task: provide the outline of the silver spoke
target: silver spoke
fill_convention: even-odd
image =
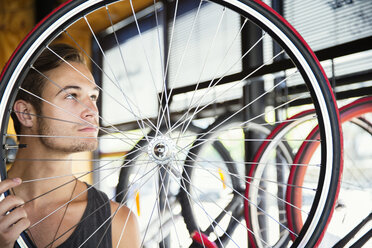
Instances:
[[[81,118],[81,117],[74,114],[69,111],[54,104],[49,101],[46,100],[41,97],[38,96],[29,91],[24,89],[20,87],[20,91],[21,90],[31,95],[48,104],[60,110],[61,110],[66,113],[78,119],[92,127],[96,128],[109,135],[113,135],[100,127],[93,124],[88,121]],[[121,141],[129,145],[133,145],[137,146],[137,144],[130,143],[126,142],[128,141],[122,140]]]
[[[277,220],[272,216],[265,211],[265,210],[261,208],[256,204],[246,197],[239,192],[237,191],[235,191],[242,199],[246,201],[257,209],[261,211],[267,216],[279,225],[284,228],[297,237],[297,234],[292,231]],[[210,173],[212,177],[216,178],[218,180],[220,179],[214,175],[215,174]],[[229,188],[233,191],[235,190],[231,187],[232,186],[227,185],[225,185]],[[189,156],[186,153],[186,156],[190,158],[191,160],[195,160]],[[189,183],[191,183],[190,181]]]
[[[141,42],[141,46],[146,59],[147,66],[152,80],[152,84],[155,90],[159,106],[159,108],[162,108],[162,103],[160,98],[158,94],[158,90],[156,86],[156,82],[153,71],[152,71],[148,55],[145,48],[141,30],[140,29],[136,14],[134,9],[132,0],[129,0],[130,5],[132,13],[132,15],[134,19],[138,33]],[[159,132],[160,127],[158,126],[157,125],[155,131],[158,132]]]
[[[192,201],[199,207],[200,207],[208,218],[209,221],[211,221],[211,223],[210,223],[214,230],[214,228],[212,224],[212,222],[222,230],[223,232],[223,228],[214,220],[212,216],[210,216],[206,210],[202,205],[200,199],[194,199],[193,197],[188,191],[185,187],[180,184],[179,185],[183,191],[184,190],[188,197],[191,204],[191,200]],[[215,205],[223,211],[230,217],[239,223],[239,225],[242,225],[247,231],[252,232],[238,220],[233,216],[229,213],[227,212],[212,199],[208,199]],[[189,176],[185,171],[187,178],[188,179],[184,178],[183,179],[197,190],[197,191],[202,192],[201,190],[197,188],[193,185]],[[224,231],[225,234],[229,237],[232,242],[236,244],[234,240],[231,238],[229,234],[228,234]],[[216,233],[216,235],[219,240],[219,237]],[[220,243],[222,243],[221,240]]]
[[[282,107],[287,105],[292,102],[308,94],[305,93],[290,100],[270,110],[269,112],[272,112]],[[237,112],[235,113],[220,123],[204,134],[202,137],[205,136],[216,129],[220,126],[222,125],[239,112]],[[242,125],[244,125],[248,123],[252,122],[260,117],[261,117],[268,113],[262,113],[246,121],[242,122],[241,126]],[[185,149],[191,146],[193,144],[191,143],[189,144],[182,149]],[[204,141],[200,143],[197,145],[199,146],[208,141]],[[248,104],[252,104],[252,101],[251,103]]]
[[[199,103],[196,107],[191,117],[186,118],[183,122],[187,122],[186,121],[190,123],[194,116],[199,113],[207,107],[213,103],[217,101],[218,97],[222,96],[228,91],[240,84],[243,84],[246,79],[247,79],[262,68],[281,54],[282,53],[278,53],[278,54],[267,61],[262,65],[257,68],[242,79],[235,83],[226,90],[218,95],[214,97],[214,99],[209,102],[201,108],[199,108],[201,104],[202,99],[206,96],[208,92],[204,93],[203,95],[199,101]],[[251,105],[255,102],[260,99],[271,91],[278,87],[281,84],[286,81],[287,77],[279,82],[279,83],[275,85],[270,89],[254,99],[254,100],[249,103],[248,103],[242,108],[233,115],[235,115],[239,113],[246,108]],[[173,126],[171,131],[172,131],[177,128],[184,123],[175,123]],[[209,90],[216,85],[219,81],[218,81],[211,87],[207,89]],[[293,72],[290,76],[294,75],[297,71]],[[181,120],[185,115],[185,114],[180,118]]]
[[[177,182],[177,183],[181,188],[183,190],[187,193],[188,199],[191,204],[191,201],[195,202],[198,206],[202,208],[204,212],[208,217],[209,224],[213,227],[213,229],[220,244],[223,246],[222,242],[221,242],[220,238],[215,231],[215,229],[214,225],[212,225],[212,221],[214,223],[223,231],[223,229],[224,228],[220,227],[219,223],[215,222],[215,220],[211,217],[203,206],[202,202],[198,196],[196,200],[194,199],[193,198],[189,192],[186,191],[188,190],[184,188],[181,184]],[[198,224],[197,226],[199,233],[202,233]],[[190,181],[190,178],[188,174],[184,171],[189,179]],[[229,238],[235,243],[231,238],[230,236]],[[188,182],[190,182],[186,179],[183,180],[185,180]],[[230,235],[226,233],[228,237]],[[204,244],[203,245],[204,247]]]
[[[184,122],[186,122],[186,120],[189,124],[191,119],[192,120],[194,116],[202,110],[207,106],[216,101],[221,94],[215,97],[215,99],[210,102],[199,111],[199,108],[204,98],[212,88],[216,86],[227,74],[238,62],[241,62],[244,57],[247,56],[256,45],[262,41],[266,33],[264,33],[260,39],[244,54],[231,66],[223,74],[216,82],[214,82],[216,75],[214,77],[210,82],[207,88],[207,92],[201,97],[199,99],[196,106],[190,105],[188,110],[187,113],[189,112],[191,108],[196,107],[191,117],[192,118],[185,118]],[[280,55],[276,55],[276,56],[267,61],[266,63],[257,68],[242,79],[233,85],[227,90],[229,90],[236,86],[240,84],[245,80],[252,76],[253,74],[259,70],[266,64],[270,62],[275,59],[275,57],[279,56]],[[178,127],[177,123],[175,123],[172,128],[173,129],[175,128],[173,127]],[[180,119],[184,119],[185,114],[180,118]]]
[[[126,98],[124,99],[133,104],[129,104],[129,106],[133,106],[140,112],[141,112],[138,106],[139,105],[134,104],[133,102],[122,90],[114,81],[97,63],[79,44],[68,32],[67,30],[64,31],[68,36],[79,48],[89,59],[101,73],[103,73],[108,80],[117,88],[120,90],[125,97]],[[97,86],[101,91],[107,95],[113,100],[119,104],[122,107],[132,114],[136,119],[137,124],[141,127],[141,124],[140,126],[137,119],[141,119],[142,124],[146,124],[146,126],[153,129],[157,127],[152,123],[152,121],[147,118],[144,119],[149,123],[143,122],[142,118],[138,116],[133,112],[121,103],[114,97],[106,91],[104,91],[102,87],[98,86]]]
[[[41,219],[30,226],[29,229],[31,229],[35,226],[39,224],[43,221],[50,216],[54,214],[62,208],[68,204],[72,201],[86,192],[91,188],[95,186],[99,183],[104,180],[118,171],[118,169],[117,169],[112,172],[108,174],[101,179],[97,182],[88,187],[88,188],[80,193],[74,197],[69,201],[63,204]],[[106,164],[101,166],[101,168],[107,165],[111,163],[106,163]],[[38,198],[46,194],[46,193],[45,193],[38,197]],[[84,176],[81,176],[76,179],[78,179]],[[72,181],[70,181],[66,183],[70,183]],[[55,189],[51,190],[54,191]],[[26,201],[25,205],[27,203]],[[61,187],[60,185],[59,187]],[[48,193],[50,192],[46,192]],[[29,200],[28,202],[30,202]]]
[[[110,220],[111,221],[116,215],[121,207],[123,207],[126,202],[126,198],[129,191],[127,191],[126,196],[125,194],[123,198],[119,204],[118,208],[112,213],[110,217],[105,220],[101,225],[101,226],[94,231],[79,247],[81,247],[102,227],[106,222]],[[121,241],[122,237],[122,236],[127,226],[128,221],[132,212],[131,210],[124,223],[119,240],[117,245],[118,247]],[[155,166],[143,175],[138,179],[135,177],[139,176],[139,172],[138,170],[133,181],[131,184],[132,185],[137,181],[138,181],[155,169],[156,167]],[[99,247],[101,242],[102,242],[103,238],[106,234],[109,229],[109,226],[104,232],[102,236],[100,241],[98,243],[97,247]],[[139,188],[143,187],[148,180],[139,187]],[[149,163],[146,164],[146,170],[145,168],[146,171],[149,164]],[[134,201],[131,206],[132,209],[134,203]],[[154,174],[158,171],[154,170]],[[150,179],[153,176],[153,175],[150,175]]]
[[[69,62],[56,53],[51,49],[47,46],[47,49],[50,51],[62,61],[67,64],[67,65],[78,73],[86,79],[92,84],[96,86],[99,90],[106,94],[117,103],[122,107],[127,110],[134,115],[135,118],[138,118],[130,107],[129,109],[129,110],[121,103],[114,97],[105,91],[100,87],[95,84],[95,82],[90,79],[82,73]],[[128,105],[131,106],[131,105],[128,101],[127,97],[124,97],[124,98],[127,102]],[[137,122],[141,130],[145,129],[138,123],[138,119]],[[114,127],[112,128],[116,129],[118,132],[122,132],[121,131]],[[123,91],[122,94],[124,94],[125,95]],[[150,124],[152,123],[150,120]],[[143,135],[146,136],[146,134]],[[112,125],[111,123],[110,125]]]
[[[191,116],[191,118],[189,118],[189,112],[192,108],[190,107],[192,106],[195,95],[199,87],[200,82],[205,69],[206,64],[213,47],[215,43],[215,41],[220,30],[221,24],[226,12],[226,10],[227,9],[223,8],[223,12],[221,15],[219,20],[218,21],[217,27],[212,40],[211,44],[208,48],[208,50],[204,59],[200,73],[196,84],[188,107],[187,108],[185,119],[189,119],[192,120],[194,115]],[[184,129],[185,131],[189,125],[190,121],[186,124],[186,127],[184,126],[185,122],[182,124],[181,129],[181,133],[184,133]]]
[[[207,132],[200,132],[197,134],[202,135],[207,134],[211,134],[222,131],[238,130],[241,129],[248,128],[250,127],[250,123],[242,124],[241,123],[237,125],[239,126],[235,126],[227,128],[222,128],[220,129]],[[296,118],[292,119],[288,119],[271,123],[255,123],[256,125],[265,126],[273,126],[278,125],[284,123],[292,123],[300,121],[302,122],[305,119],[301,118]],[[318,119],[316,115],[311,115],[311,116],[306,118],[306,122],[308,119],[309,121]],[[195,136],[193,135],[182,135],[182,139],[188,138],[190,137],[191,138]]]
[[[89,218],[95,213],[105,206],[105,204],[109,204],[111,200],[112,201],[116,199],[115,198],[123,193],[125,191],[121,191],[121,192],[116,193],[113,197],[109,199],[109,201],[102,205],[97,208],[88,215],[83,219],[81,220],[76,224],[71,227],[66,231],[58,237],[52,242],[54,242],[66,234],[71,230],[77,226],[88,218]],[[140,178],[136,181],[138,181],[149,174],[150,172],[156,168],[157,167],[153,167],[153,168]],[[106,219],[106,221],[100,226],[103,226],[107,221],[111,219],[113,215],[110,215],[110,217]],[[127,196],[128,192],[126,192],[125,196],[124,194],[124,200]],[[142,187],[147,181],[146,181],[140,186]],[[125,204],[126,202],[126,201],[122,203]],[[99,227],[97,230],[100,229]],[[49,243],[47,246],[50,245]],[[153,172],[156,173],[156,171]],[[135,183],[134,181],[133,183]]]
[[[109,65],[111,72],[114,77],[117,84],[114,83],[120,91],[124,97],[125,100],[130,107],[130,111],[136,118],[136,116],[132,109],[130,104],[129,103],[128,98],[129,98],[124,92],[120,85],[119,81],[116,77],[115,73],[113,71],[112,67],[109,62],[110,61],[106,59],[106,60]],[[106,58],[106,56],[102,48],[100,43],[95,34],[86,16],[84,16],[84,19],[91,33],[103,56]],[[144,126],[141,126],[141,125],[137,119],[136,120],[141,130],[144,129]],[[142,119],[141,117],[140,119],[143,125]]]
[[[197,18],[199,15],[200,9],[203,1],[200,1],[197,8],[195,16],[194,16],[191,28],[191,31],[189,32],[186,44],[184,50],[183,50],[180,62],[177,67],[175,77],[175,82],[178,77],[179,71],[180,73],[181,65],[183,64],[184,58],[189,47],[190,42],[193,31],[194,30]],[[172,95],[172,94],[174,87],[171,87],[170,91],[169,92],[168,97],[165,98],[167,111],[170,112],[169,102]],[[168,50],[168,54],[166,62],[166,72],[167,74],[170,58],[170,56],[171,46],[173,42],[171,42]],[[172,36],[171,41],[173,41],[173,37],[175,25],[176,23],[176,14],[175,14],[172,27]],[[164,112],[161,117],[161,121],[164,117]],[[171,124],[169,128],[170,130],[171,128]],[[178,0],[177,1],[177,7],[178,5]]]
[[[106,8],[107,15],[110,21],[110,22],[113,32],[117,46],[118,47],[122,63],[128,81],[131,88],[132,92],[134,92],[133,88],[133,84],[130,79],[128,75],[128,72],[121,47],[120,47],[118,39],[115,28],[113,24],[112,18],[108,8],[106,4],[105,8]],[[144,125],[143,118],[141,114],[141,111],[138,111],[139,118],[142,124],[142,128],[140,125],[141,130],[144,129]],[[135,97],[134,102],[137,103],[133,105],[138,109],[139,103],[138,105],[138,101]],[[123,90],[122,89],[122,93],[125,99],[126,99],[126,95],[125,95]],[[147,141],[148,139],[145,132],[142,134],[146,137]],[[150,121],[153,127],[154,126],[152,122]]]
[[[262,191],[276,199],[290,206],[299,210],[307,215],[309,215],[309,213],[303,210],[289,202],[285,200],[256,185],[250,181],[248,180],[257,180],[261,182],[267,182],[276,184],[280,186],[285,187],[289,186],[291,187],[304,189],[315,193],[316,189],[303,186],[300,186],[286,183],[282,182],[273,181],[268,179],[263,178],[259,178],[248,176],[242,176],[238,174],[232,173],[225,169],[219,168],[217,169],[219,169],[226,174],[240,180],[241,181],[246,185],[248,184],[256,188],[261,191]],[[217,178],[214,174],[219,174],[219,170],[215,170],[216,173],[211,173],[214,171],[209,169],[204,168],[199,164],[200,162],[207,163],[211,165],[215,165],[215,164],[199,156],[197,157],[202,160],[201,161],[195,160],[190,160],[196,165],[194,166],[188,165],[184,165],[186,166],[205,171],[214,176],[222,183],[224,183],[221,178]],[[236,189],[232,188],[233,192],[240,193]],[[192,153],[191,153],[191,155],[197,155]]]

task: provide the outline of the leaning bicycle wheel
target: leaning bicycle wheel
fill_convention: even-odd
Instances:
[[[363,195],[360,199],[367,199],[371,197],[370,183],[367,175],[361,173],[363,167],[369,164],[370,159],[370,155],[355,155],[350,144],[353,136],[359,135],[365,139],[356,139],[362,142],[368,143],[371,138],[371,124],[369,121],[372,108],[372,97],[365,97],[356,100],[340,108],[341,120],[344,130],[344,142],[349,149],[345,151],[345,160],[343,177],[341,183],[340,191],[342,196],[338,200],[336,211],[330,225],[327,235],[322,244],[326,246],[334,246],[337,240],[341,239],[344,247],[352,237],[346,238],[346,235],[350,228],[356,226],[360,220],[371,213],[370,208],[355,203],[354,196],[358,194]],[[304,214],[298,209],[306,209],[308,200],[302,200],[312,198],[314,195],[306,190],[312,182],[312,175],[314,175],[314,168],[298,166],[291,167],[288,181],[286,200],[293,204],[286,208],[290,230],[299,230],[303,224]],[[318,158],[317,145],[305,142],[300,146],[300,151],[305,151],[297,154],[294,160],[294,164],[310,163],[314,163]],[[309,135],[309,139],[314,138],[319,134],[316,126]],[[357,172],[362,176],[355,176]],[[348,214],[347,210],[351,211]]]
[[[341,134],[336,105],[326,77],[315,56],[297,32],[281,17],[260,1],[231,0],[197,1],[174,1],[170,3],[131,0],[125,1],[76,0],[67,2],[38,24],[17,49],[1,75],[1,103],[0,108],[3,157],[12,147],[5,144],[6,137],[17,136],[7,131],[14,100],[18,93],[29,94],[22,87],[22,82],[28,72],[35,70],[34,63],[44,50],[54,53],[52,43],[62,41],[73,45],[82,51],[97,76],[95,80],[101,96],[99,147],[108,143],[103,140],[110,140],[126,146],[125,151],[131,151],[135,148],[148,153],[149,160],[134,166],[152,166],[145,176],[135,177],[130,186],[140,187],[153,177],[160,178],[150,190],[155,197],[149,204],[152,212],[139,215],[140,223],[149,223],[141,228],[142,244],[147,245],[149,229],[158,229],[151,241],[166,246],[188,246],[192,244],[190,233],[175,220],[181,211],[171,211],[172,207],[164,189],[169,181],[178,185],[181,174],[174,171],[184,171],[184,160],[190,159],[186,152],[194,141],[187,137],[187,131],[191,124],[207,127],[221,112],[232,112],[226,121],[243,112],[245,119],[236,128],[243,128],[254,120],[261,120],[263,125],[267,125],[263,117],[269,113],[257,109],[257,105],[273,107],[271,95],[279,93],[276,89],[285,89],[292,94],[286,99],[278,96],[279,104],[271,112],[306,103],[316,110],[316,120],[320,130],[320,139],[316,140],[321,148],[321,162],[315,190],[316,194],[303,227],[296,235],[292,247],[312,247],[318,243],[325,229],[337,196],[342,157]],[[114,183],[119,170],[128,164],[123,155],[110,162],[103,159],[85,174],[94,173],[98,175],[91,185],[106,189]],[[272,40],[281,47],[280,53],[270,57],[260,64],[249,62],[265,40]],[[221,229],[209,212],[210,208],[188,193],[191,205],[199,207],[210,222],[217,224],[210,235],[219,236]],[[253,93],[254,85],[263,86],[262,91],[252,99],[245,97],[242,102],[242,91]],[[201,246],[219,246],[209,241],[210,237],[198,235]],[[246,207],[258,207],[245,195],[237,192]],[[167,241],[165,228],[177,231],[174,240]],[[263,74],[279,79],[273,86],[262,79]],[[69,137],[58,135],[48,139],[83,139],[87,137]],[[6,178],[6,166],[4,158],[1,165],[2,179]],[[160,218],[157,225],[150,225],[155,211]],[[61,58],[61,63],[79,73],[78,69]],[[144,135],[148,144],[142,147],[136,144]],[[251,140],[246,137],[235,141],[246,146]],[[171,213],[166,225],[162,221],[163,212]],[[68,116],[81,124],[82,120],[64,110]],[[50,105],[47,100],[31,94],[30,98],[37,97],[46,105]],[[111,40],[103,44],[101,37],[106,34]],[[251,30],[258,35],[254,40],[246,31]],[[93,53],[85,45],[90,43],[96,48]],[[79,38],[82,34],[91,38],[80,42]],[[185,177],[193,190],[201,191]],[[119,204],[135,209],[124,200]],[[32,228],[42,222],[43,218],[31,224]],[[247,226],[244,236],[254,232]],[[230,236],[230,246],[238,246]],[[195,162],[194,167],[203,169],[203,165]],[[149,130],[154,130],[155,136],[148,136]],[[33,138],[38,139],[43,135],[37,133]],[[245,186],[247,180],[245,177],[240,179]],[[196,137],[202,141],[207,134]],[[179,184],[180,190],[190,193]],[[46,83],[53,83],[44,75]],[[97,16],[104,16],[99,21],[95,21]],[[37,155],[30,153],[34,162]],[[140,130],[134,136],[131,130]],[[36,181],[53,179],[35,178]],[[179,134],[171,135],[176,129]],[[159,129],[165,125],[165,132]],[[63,118],[55,121],[66,122]],[[170,119],[177,120],[173,125]],[[245,160],[244,167],[250,164]],[[208,133],[215,132],[211,128]],[[39,161],[46,161],[45,157]]]

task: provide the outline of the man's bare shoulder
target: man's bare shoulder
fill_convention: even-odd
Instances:
[[[111,208],[111,212],[114,216],[112,224],[112,230],[113,246],[116,247],[117,243],[120,242],[119,247],[123,248],[130,247],[139,247],[140,245],[139,225],[137,219],[135,215],[129,208],[125,206],[120,206],[118,202],[110,201]]]

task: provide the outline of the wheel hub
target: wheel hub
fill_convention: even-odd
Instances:
[[[174,146],[173,142],[170,138],[163,136],[158,136],[160,137],[156,137],[150,141],[148,148],[148,154],[149,156],[153,161],[154,162],[158,164],[165,164],[169,163],[172,158],[173,154]]]

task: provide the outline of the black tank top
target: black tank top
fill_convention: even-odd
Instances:
[[[111,219],[111,213],[110,202],[106,194],[88,185],[88,188],[91,187],[88,191],[88,199],[86,208],[80,222],[74,231],[71,235],[65,242],[58,246],[58,248],[71,248],[78,247],[83,243],[82,247],[87,248],[95,247],[110,248],[112,247]]]

